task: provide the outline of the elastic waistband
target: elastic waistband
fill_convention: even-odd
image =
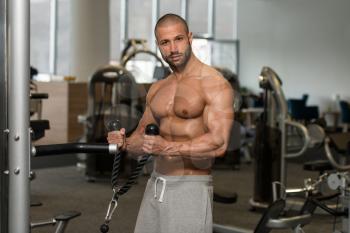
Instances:
[[[206,182],[212,182],[212,175],[185,175],[173,176],[163,175],[154,171],[153,171],[151,175],[151,179],[154,180],[159,177],[166,179],[167,182]]]

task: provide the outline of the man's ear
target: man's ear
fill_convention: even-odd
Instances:
[[[192,32],[189,32],[188,35],[190,45],[191,43],[192,45],[193,36]]]

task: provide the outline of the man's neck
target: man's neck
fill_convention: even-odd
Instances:
[[[181,80],[181,79],[197,69],[194,68],[199,66],[197,65],[201,63],[200,62],[195,56],[192,52],[191,55],[191,56],[187,63],[182,67],[175,67],[172,69],[177,80]]]

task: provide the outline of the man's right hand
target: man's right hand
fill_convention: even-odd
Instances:
[[[125,128],[122,128],[118,131],[114,131],[108,132],[107,140],[109,144],[117,144],[118,148],[120,148],[120,150],[126,150],[126,141]]]

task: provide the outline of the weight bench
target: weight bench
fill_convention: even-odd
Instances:
[[[40,227],[52,225],[53,226],[57,224],[57,226],[55,232],[56,233],[60,233],[64,232],[65,229],[70,220],[77,217],[81,215],[81,213],[76,211],[68,211],[57,215],[51,219],[49,220],[35,223],[31,223],[31,229]]]
[[[345,159],[347,155],[350,155],[350,132],[346,133],[335,133],[328,135],[331,141],[331,145],[335,150],[338,154],[343,155],[341,156]],[[330,164],[329,160],[318,160],[314,161],[308,162],[304,164],[303,169],[309,171],[318,171],[322,175],[325,171],[334,170],[334,167]]]
[[[267,233],[274,229],[293,229],[294,232],[299,232],[299,228],[311,222],[311,214],[307,213],[296,216],[289,217],[285,217],[281,218],[281,216],[284,210],[286,203],[285,199],[279,199],[271,204],[264,213],[256,227],[254,231],[246,229],[226,226],[215,224],[213,226],[213,233]]]

